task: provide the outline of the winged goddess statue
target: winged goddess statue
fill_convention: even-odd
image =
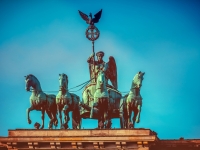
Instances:
[[[87,15],[82,12],[78,10],[80,15],[81,16],[83,20],[85,20],[87,24],[94,25],[94,23],[98,23],[100,18],[101,18],[102,8],[99,12],[94,15],[95,16],[93,19],[92,14],[91,12],[89,15],[89,18],[88,16],[88,15]]]
[[[104,53],[103,51],[100,51],[96,53],[97,59],[97,61],[94,61],[94,53],[90,55],[90,56],[87,61],[89,64],[90,74],[90,78],[96,78],[99,71],[104,71],[106,76],[106,80],[110,79],[111,82],[114,88],[116,89],[118,88],[117,81],[117,68],[115,60],[113,56],[111,56],[109,57],[109,61],[107,63],[103,61]],[[94,82],[97,80],[92,80],[92,82]],[[94,70],[91,68],[95,68]]]

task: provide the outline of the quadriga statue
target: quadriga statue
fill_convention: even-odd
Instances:
[[[125,128],[134,128],[135,123],[139,123],[140,121],[140,116],[142,104],[142,97],[140,93],[141,88],[143,79],[144,79],[143,77],[145,73],[142,73],[140,70],[134,77],[132,81],[131,87],[129,93],[122,98],[124,102],[123,108],[124,114],[124,118],[125,120],[124,124]],[[132,112],[134,112],[133,117],[131,122],[131,116]]]
[[[25,89],[28,91],[30,91],[31,86],[32,88],[32,93],[30,97],[30,108],[27,109],[27,115],[28,123],[31,124],[31,120],[29,115],[30,111],[35,110],[41,111],[42,112],[41,119],[42,117],[42,122],[41,129],[45,128],[44,127],[44,116],[45,110],[50,119],[49,125],[49,129],[52,129],[54,123],[55,126],[57,126],[58,121],[56,116],[57,112],[56,100],[56,96],[51,94],[46,94],[43,92],[39,81],[34,75],[30,74],[26,76],[25,77],[25,81],[26,85]]]
[[[89,118],[98,119],[98,128],[110,128],[111,126],[111,119],[114,118],[120,118],[121,126],[123,129],[123,111],[120,106],[121,102],[121,94],[117,89],[117,70],[115,61],[114,57],[110,57],[108,62],[107,63],[103,61],[104,52],[101,51],[96,53],[97,59],[97,61],[94,61],[94,53],[89,57],[87,61],[89,64],[90,75],[91,83],[86,86],[83,91],[82,98],[81,107],[82,105],[81,112],[81,118]],[[112,85],[107,84],[109,79],[111,81]]]
[[[80,109],[79,107],[80,97],[75,94],[69,92],[68,89],[68,76],[65,74],[59,74],[59,82],[60,86],[59,91],[56,97],[56,101],[57,107],[59,113],[60,123],[60,128],[63,129],[61,128],[67,129],[68,127],[68,121],[70,120],[69,116],[69,112],[72,111],[72,123],[73,129],[80,129],[81,127]],[[63,124],[62,117],[62,112],[63,112],[65,116],[64,117],[64,122]]]

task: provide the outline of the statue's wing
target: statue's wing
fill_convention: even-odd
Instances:
[[[78,10],[80,15],[82,18],[82,19],[86,21],[86,23],[89,23],[89,19],[87,15],[82,12]]]
[[[101,17],[102,10],[102,8],[99,12],[94,15],[96,17],[91,20],[95,23],[97,23]]]
[[[113,86],[117,89],[118,88],[117,81],[117,70],[116,63],[114,57],[110,56],[109,58],[108,67],[107,75],[111,82]]]

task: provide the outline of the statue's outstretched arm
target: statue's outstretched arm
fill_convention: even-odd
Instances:
[[[94,53],[92,53],[87,60],[88,63],[93,64],[94,57]]]

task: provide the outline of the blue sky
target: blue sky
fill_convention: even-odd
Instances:
[[[89,79],[88,65],[86,61],[92,50],[91,42],[85,38],[85,31],[88,25],[82,20],[78,13],[78,9],[87,14],[91,12],[94,14],[103,8],[102,16],[97,26],[101,33],[99,38],[95,43],[95,51],[103,50],[105,53],[104,61],[108,61],[109,56],[114,56],[117,64],[119,91],[124,92],[129,91],[133,77],[140,70],[145,72],[141,94],[143,98],[143,103],[141,115],[141,122],[136,124],[136,128],[148,128],[158,133],[158,137],[162,139],[176,139],[181,137],[193,139],[200,138],[199,98],[200,72],[200,12],[199,8],[200,4],[198,0],[192,0],[174,1],[170,0],[156,1],[140,1],[136,0],[130,1],[88,1],[55,1],[51,0],[37,1],[22,1],[0,0],[0,97],[1,101],[0,108],[0,136],[7,136],[7,129],[26,128],[33,128],[34,121],[41,122],[40,112],[32,111],[30,115],[33,122],[30,126],[27,122],[26,117],[26,109],[30,106],[29,99],[31,93],[25,91],[25,85],[24,76],[31,73],[35,75],[39,80],[42,87],[43,91],[58,91],[59,87],[58,74],[63,73],[67,74],[69,78],[69,87],[73,87],[86,81]],[[83,128],[96,128],[96,121],[89,120],[83,120]],[[49,118],[45,115],[45,128],[47,128]],[[118,120],[113,120],[113,128],[118,126]],[[75,93],[82,98],[82,91]]]

